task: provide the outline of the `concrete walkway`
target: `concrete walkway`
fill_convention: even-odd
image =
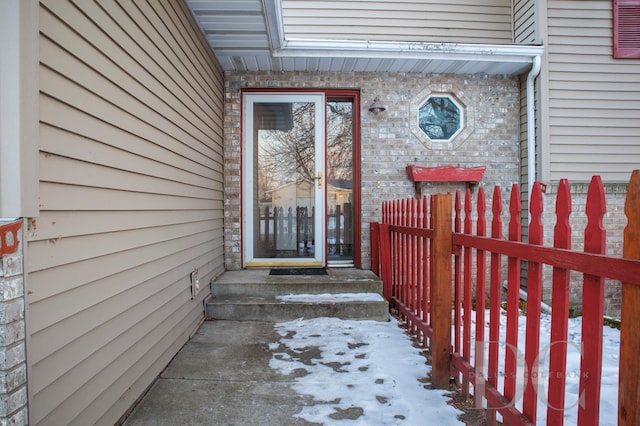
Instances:
[[[303,377],[307,372],[296,370],[286,376],[269,367],[275,348],[282,352],[283,345],[279,343],[288,336],[282,337],[275,329],[275,323],[271,322],[218,320],[205,322],[190,341],[184,346],[125,422],[125,426],[152,425],[243,425],[316,425],[295,416],[306,407],[328,403],[315,401],[311,397],[297,394],[291,387],[297,377]],[[320,352],[311,347],[295,353],[295,357],[309,357],[301,362],[332,364],[322,361]],[[365,337],[365,343],[350,345],[345,356],[358,358],[357,353],[362,345],[367,345]],[[344,410],[342,420],[357,420],[362,413],[354,413]]]
[[[183,347],[124,424],[128,426],[151,425],[305,425],[312,424],[293,417],[305,403],[304,399],[288,387],[295,377],[282,376],[268,366],[272,355],[268,345],[281,337],[274,331],[274,322],[236,321],[206,321],[191,340]]]

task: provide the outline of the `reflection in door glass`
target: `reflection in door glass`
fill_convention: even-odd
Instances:
[[[329,261],[353,261],[353,160],[353,104],[351,100],[345,101],[328,99],[326,112],[327,122],[327,199],[328,219],[327,230]]]
[[[313,258],[316,248],[314,222],[315,206],[315,142],[314,138],[315,126],[315,103],[299,103],[254,103],[254,140],[257,145],[254,149],[256,155],[254,167],[257,179],[253,182],[254,210],[254,258]]]

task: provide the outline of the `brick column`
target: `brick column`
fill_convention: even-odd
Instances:
[[[0,222],[0,425],[28,425],[27,400],[27,374],[25,342],[25,312],[23,258],[23,247],[20,243],[21,239],[21,220],[7,223]]]

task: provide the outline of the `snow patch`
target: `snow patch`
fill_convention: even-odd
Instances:
[[[377,293],[326,293],[322,294],[293,294],[276,296],[276,299],[285,302],[296,302],[319,303],[330,303],[334,302],[338,303],[353,302],[384,301],[383,297]]]

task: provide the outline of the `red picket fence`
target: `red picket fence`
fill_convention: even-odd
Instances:
[[[639,365],[640,337],[635,330],[640,319],[640,170],[632,174],[624,210],[629,223],[625,229],[623,259],[605,255],[605,231],[602,222],[605,211],[604,189],[599,176],[593,178],[588,191],[586,207],[587,225],[584,231],[584,251],[571,250],[571,229],[569,222],[571,199],[568,180],[561,180],[556,200],[556,218],[553,247],[543,246],[542,193],[539,182],[533,185],[530,204],[529,242],[521,242],[520,202],[518,185],[513,186],[509,203],[510,220],[506,239],[502,234],[502,202],[500,188],[493,188],[491,229],[487,229],[485,193],[479,188],[475,211],[477,217],[475,233],[472,228],[473,207],[469,190],[462,201],[459,191],[453,204],[450,195],[438,194],[430,198],[399,200],[383,203],[381,223],[372,224],[372,269],[382,277],[385,296],[406,320],[410,328],[431,348],[433,385],[448,389],[451,377],[459,380],[462,392],[469,396],[472,387],[476,404],[485,404],[488,423],[495,424],[497,411],[506,425],[535,425],[537,414],[538,385],[544,385],[539,363],[543,265],[552,267],[552,294],[551,335],[549,346],[547,424],[562,425],[564,420],[570,271],[582,272],[582,342],[583,348],[580,369],[578,425],[597,425],[599,417],[605,278],[622,281],[620,369],[618,402],[620,425],[640,425],[640,369]],[[528,261],[527,276],[526,336],[523,343],[518,340],[521,264]],[[506,348],[499,349],[502,275],[506,271]],[[524,387],[521,412],[516,406],[518,383]],[[524,372],[517,367],[517,353],[524,353]],[[488,309],[489,336],[485,336],[486,305]],[[500,356],[504,362],[504,371],[498,371]],[[484,347],[488,347],[488,360],[484,359]],[[504,377],[503,387],[499,387],[499,375]]]

